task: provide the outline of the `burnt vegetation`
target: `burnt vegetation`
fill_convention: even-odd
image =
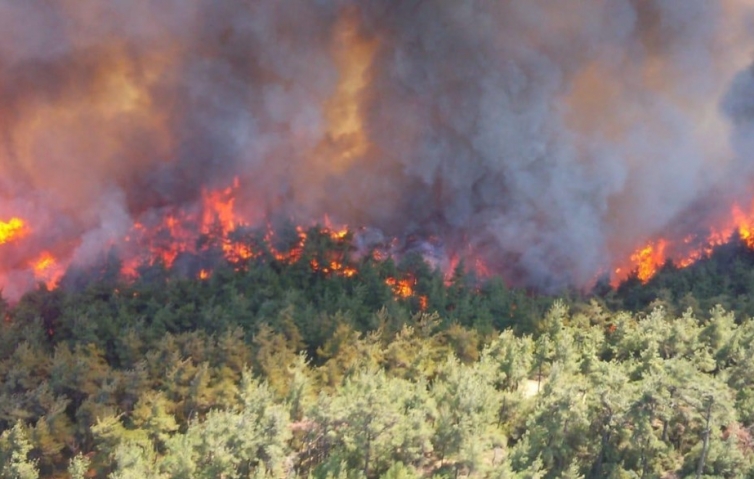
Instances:
[[[245,239],[255,253],[240,260],[179,258],[171,269],[158,262],[141,267],[136,280],[124,281],[116,253],[92,271],[69,271],[58,289],[41,286],[13,305],[3,302],[0,329],[0,477],[313,477],[317,478],[506,477],[739,477],[754,472],[754,398],[753,394],[754,323],[751,319],[754,253],[741,242],[733,239],[687,269],[668,263],[644,285],[635,274],[615,289],[600,284],[589,294],[572,292],[558,299],[508,287],[498,278],[481,279],[460,265],[447,276],[412,253],[399,260],[377,260],[374,254],[355,255],[351,235],[335,235],[320,227],[279,238],[275,245],[254,234]]]

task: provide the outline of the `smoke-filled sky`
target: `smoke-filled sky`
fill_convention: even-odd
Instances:
[[[724,205],[754,197],[754,55],[754,5],[748,0],[431,0],[286,0],[112,0],[105,2],[0,0],[0,219],[20,215],[33,224],[35,245],[85,262],[149,211],[198,202],[203,189],[222,188],[239,177],[238,207],[252,222],[274,213],[305,220],[328,216],[351,226],[375,226],[391,236],[439,237],[447,251],[468,251],[516,283],[548,289],[585,283],[676,223],[704,227]],[[3,264],[14,263],[0,252]]]

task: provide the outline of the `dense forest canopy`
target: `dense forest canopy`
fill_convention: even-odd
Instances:
[[[123,281],[116,255],[94,271],[70,271],[60,288],[30,291],[16,304],[3,303],[0,331],[0,477],[216,478],[221,477],[405,478],[418,477],[589,478],[612,477],[741,477],[754,472],[754,373],[754,323],[748,314],[753,252],[734,239],[691,267],[678,268],[669,263],[646,285],[634,275],[616,289],[599,284],[590,292],[573,292],[558,299],[508,287],[497,278],[480,278],[459,266],[449,278],[413,254],[396,261],[342,256],[351,248],[349,235],[335,238],[322,228],[312,228],[297,260],[263,253],[240,264],[220,261],[206,278],[195,278],[157,264],[144,268],[136,282]],[[345,262],[337,271],[321,268],[334,256]]]

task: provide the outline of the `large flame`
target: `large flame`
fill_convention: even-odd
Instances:
[[[685,268],[710,255],[716,247],[724,244],[737,236],[750,248],[754,249],[754,200],[748,212],[737,204],[733,205],[727,218],[721,218],[717,226],[713,227],[705,235],[691,234],[679,239],[661,237],[651,241],[636,249],[627,261],[613,270],[612,284],[617,285],[629,275],[635,273],[639,280],[645,283],[649,281],[663,265],[671,260],[676,267]]]
[[[21,239],[28,234],[28,228],[23,220],[17,217],[13,217],[6,221],[0,221],[0,244],[8,243],[8,242]]]

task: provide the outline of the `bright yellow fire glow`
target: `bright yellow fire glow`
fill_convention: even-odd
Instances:
[[[28,234],[28,228],[25,222],[21,219],[17,217],[13,217],[6,222],[0,221],[0,244],[8,243],[8,242],[22,238]]]

